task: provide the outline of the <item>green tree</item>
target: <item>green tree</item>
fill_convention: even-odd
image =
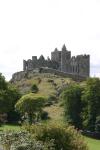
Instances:
[[[95,129],[96,118],[99,116],[100,116],[100,79],[98,78],[89,78],[86,82],[86,86],[82,96],[83,106],[82,116],[83,118],[83,124],[84,128],[89,129],[89,130],[94,131]]]
[[[7,113],[8,118],[7,116],[8,122],[17,122],[20,118],[20,117],[19,113],[15,111],[15,104],[17,103],[18,99],[22,98],[21,97],[21,95],[19,91],[19,90],[10,84],[9,84],[8,88],[6,92],[6,100],[9,101],[9,110]]]
[[[2,76],[1,72],[0,75],[0,114],[2,114],[6,113],[8,117],[9,116],[10,118],[11,114],[14,114],[14,106],[17,101],[20,97],[21,96],[18,90],[13,86],[9,83],[7,82],[6,81],[4,77],[5,76]]]
[[[61,97],[62,98],[64,102],[64,106],[65,118],[67,121],[73,125],[75,125],[75,127],[80,128],[81,128],[82,121],[81,118],[81,114],[82,108],[81,99],[82,89],[79,85],[73,84],[75,85],[72,85],[68,87],[62,92]]]
[[[7,85],[8,85],[6,81],[4,75],[3,77],[2,73],[0,73],[0,90],[4,90],[7,89]]]
[[[0,90],[0,113],[6,113],[12,110],[14,110],[14,106],[18,99],[19,99],[20,95],[18,91],[18,90],[13,87],[9,86],[6,90]]]
[[[33,117],[37,115],[35,114],[39,114],[41,112],[45,102],[45,97],[37,95],[35,95],[31,93],[32,94],[29,94],[22,96],[16,104],[15,106],[16,108],[20,113],[25,115],[26,114],[27,114],[29,119],[29,122],[31,125],[34,119]]]

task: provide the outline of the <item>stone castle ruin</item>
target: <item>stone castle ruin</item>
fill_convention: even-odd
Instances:
[[[63,45],[62,49],[60,52],[57,48],[52,52],[51,53],[51,60],[49,57],[46,59],[45,59],[42,54],[38,60],[37,56],[32,56],[32,61],[31,59],[25,60],[23,60],[23,71],[17,72],[12,75],[11,83],[12,82],[19,81],[24,78],[29,78],[33,76],[37,73],[49,73],[60,76],[65,77],[72,78],[74,80],[78,81],[82,81],[89,77],[90,71],[90,57],[89,55],[85,55],[71,56],[71,51],[69,51],[67,50],[65,45]]]
[[[30,59],[26,61],[27,60],[23,60],[23,71],[29,71],[34,70],[38,68],[45,67],[45,68],[49,68],[57,70],[61,72],[70,74],[83,76],[85,77],[89,77],[90,71],[90,56],[88,55],[78,55],[75,57],[76,56],[71,56],[71,51],[68,51],[65,45],[64,44],[61,51],[59,51],[56,47],[55,49],[52,53],[51,51],[51,60],[48,56],[48,59],[45,59],[42,54],[38,60],[37,57],[38,56],[32,56],[32,60]]]

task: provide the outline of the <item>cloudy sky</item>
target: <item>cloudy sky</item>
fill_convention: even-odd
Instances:
[[[23,68],[23,59],[28,59],[35,55],[39,57],[42,53],[45,57],[50,56],[51,50],[52,52],[56,46],[60,50],[63,44],[65,43],[68,50],[72,50],[72,55],[85,54],[90,54],[91,58],[91,76],[100,76],[100,0],[0,0],[0,70],[8,81],[14,72],[21,71]]]

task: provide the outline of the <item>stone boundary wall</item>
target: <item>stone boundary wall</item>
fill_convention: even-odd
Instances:
[[[21,81],[19,80],[23,79],[30,78],[36,74],[37,73],[49,73],[63,77],[70,78],[71,78],[76,81],[82,81],[86,80],[87,77],[75,74],[68,73],[59,71],[54,69],[49,68],[45,68],[41,67],[43,68],[38,68],[34,70],[26,71],[22,71],[14,73],[12,76],[11,82]]]

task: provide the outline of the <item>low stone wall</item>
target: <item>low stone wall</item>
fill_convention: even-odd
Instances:
[[[14,73],[12,76],[11,82],[21,81],[19,80],[26,78],[27,78],[31,77],[30,78],[36,74],[37,73],[49,73],[63,77],[71,78],[76,81],[82,81],[86,80],[87,77],[78,75],[77,74],[73,74],[59,71],[54,69],[48,68],[38,68],[38,69],[27,71],[22,71]]]

